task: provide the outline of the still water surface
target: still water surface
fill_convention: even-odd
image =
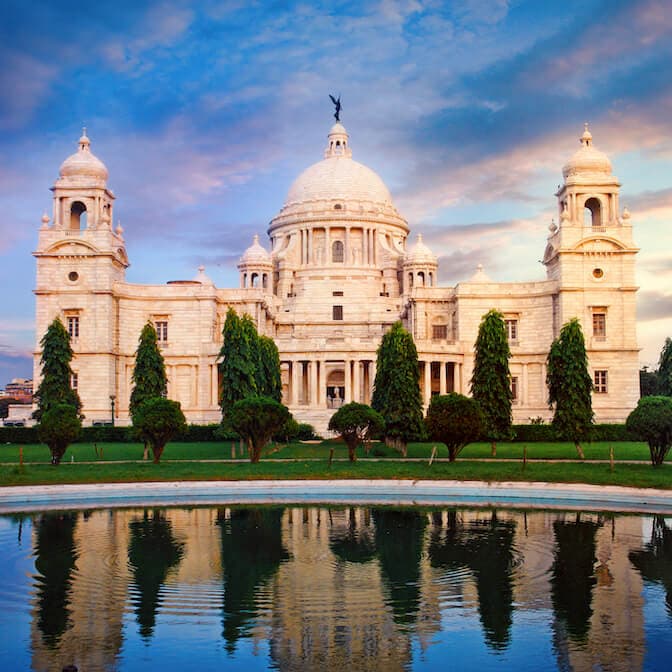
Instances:
[[[672,658],[672,521],[656,516],[472,509],[425,509],[297,507],[275,507],[102,510],[0,517],[0,670],[52,670],[75,663],[81,672],[153,670],[420,670],[670,670]]]

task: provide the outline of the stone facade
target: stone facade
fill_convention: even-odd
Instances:
[[[473,277],[452,287],[437,286],[438,260],[420,238],[408,246],[409,226],[395,207],[384,183],[373,171],[353,160],[346,129],[338,122],[331,128],[323,159],[304,171],[290,188],[286,202],[269,226],[270,252],[261,247],[257,237],[239,261],[240,288],[217,289],[201,268],[194,280],[170,282],[163,286],[126,283],[127,259],[122,227],[113,228],[113,193],[107,187],[107,169],[92,153],[86,133],[80,138],[78,151],[63,163],[54,188],[53,222],[45,214],[37,248],[36,329],[38,343],[52,319],[59,315],[71,333],[77,385],[87,422],[110,421],[113,398],[116,422],[126,425],[135,351],[142,326],[150,319],[156,325],[167,368],[170,397],[180,401],[190,423],[219,422],[217,360],[227,308],[252,315],[260,332],[274,338],[282,360],[283,400],[298,420],[312,423],[323,432],[334,409],[348,401],[370,402],[379,343],[386,330],[399,318],[413,335],[420,359],[420,385],[426,405],[431,395],[455,390],[468,395],[473,365],[473,348],[481,316],[494,307],[505,315],[512,353],[510,365],[515,393],[514,422],[540,416],[548,418],[545,363],[550,344],[566,321],[578,316],[583,326],[595,388],[593,405],[598,422],[622,422],[638,400],[638,351],[635,329],[635,254],[630,213],[618,209],[619,184],[607,157],[594,147],[587,127],[578,150],[563,168],[563,183],[557,192],[559,225],[551,224],[543,261],[548,273],[545,281],[509,283],[492,282],[480,266]],[[35,380],[39,380],[39,351],[35,353]]]

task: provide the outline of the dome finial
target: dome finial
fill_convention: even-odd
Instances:
[[[87,130],[85,125],[82,129],[82,134],[79,140],[79,151],[89,151],[90,141],[87,135]]]
[[[589,130],[589,123],[585,121],[584,126],[584,131],[580,139],[581,144],[589,147],[592,143],[592,135]]]

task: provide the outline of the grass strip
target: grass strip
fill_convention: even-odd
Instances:
[[[147,462],[116,464],[112,463],[84,464],[67,462],[56,467],[45,464],[0,466],[0,482],[1,486],[75,483],[180,481],[199,480],[329,479],[401,479],[505,481],[531,481],[629,486],[634,487],[672,489],[672,468],[669,464],[655,469],[647,464],[617,464],[612,472],[608,464],[529,462],[525,468],[519,463],[502,462],[498,463],[459,460],[455,463],[434,463],[431,467],[427,463],[371,461],[361,460],[354,464],[343,462],[334,463],[330,469],[325,462],[288,461],[284,462],[266,462],[253,465],[247,462],[223,462],[209,463],[187,462],[168,462],[157,465]]]
[[[237,442],[204,442],[182,443],[174,442],[167,446],[163,457],[167,460],[221,460],[247,457],[246,450],[241,448]],[[86,443],[77,443],[69,446],[64,458],[65,462],[97,461],[138,460],[142,458],[143,448],[142,443]],[[498,444],[496,459],[521,459],[525,445],[529,460],[576,459],[574,444],[561,442],[535,443],[503,442]],[[264,456],[276,459],[327,459],[330,448],[334,448],[334,458],[347,458],[347,449],[343,443],[325,441],[317,444],[292,443],[287,445],[270,445],[264,452]],[[610,446],[614,451],[615,460],[639,460],[648,462],[650,458],[648,446],[640,442],[597,442],[584,444],[586,459],[608,460]],[[407,457],[429,459],[433,445],[437,446],[437,458],[448,458],[448,453],[444,444],[410,443]],[[23,462],[40,462],[49,463],[50,457],[47,447],[39,444],[23,445]],[[491,458],[490,443],[473,443],[464,448],[458,459]],[[8,444],[0,447],[0,464],[18,463],[20,445]],[[374,442],[371,447],[369,457],[386,458],[400,458],[399,453],[381,443]],[[357,451],[360,458],[367,456],[361,446]]]

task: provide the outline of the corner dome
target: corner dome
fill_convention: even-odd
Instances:
[[[593,174],[612,175],[612,165],[607,155],[595,148],[592,143],[592,135],[588,129],[587,122],[584,127],[584,132],[580,139],[581,147],[570,159],[563,168],[563,176],[565,179],[571,175],[582,174]]]
[[[261,264],[266,265],[272,263],[272,258],[268,251],[261,246],[259,242],[259,236],[255,234],[253,240],[253,244],[246,249],[240,260],[240,264],[253,265],[257,265]]]
[[[67,158],[61,165],[59,171],[60,178],[79,182],[92,179],[98,181],[106,182],[108,178],[108,172],[106,167],[103,162],[94,155],[90,150],[90,141],[86,134],[86,129],[83,129],[82,135],[79,140],[79,144],[78,151]]]
[[[437,265],[437,258],[424,243],[421,234],[418,234],[416,243],[410,251],[405,255],[404,264],[421,264],[425,265],[429,264],[433,265]]]

